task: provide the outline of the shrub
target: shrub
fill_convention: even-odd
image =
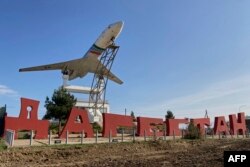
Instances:
[[[102,128],[98,123],[94,122],[92,125],[94,133],[96,133],[97,129],[99,134],[100,133],[102,132]]]
[[[185,139],[201,139],[201,135],[200,131],[197,126],[195,126],[193,122],[190,122],[187,128],[187,132],[184,136]]]
[[[4,140],[0,139],[0,151],[3,150],[7,149],[7,145],[5,144]]]
[[[49,130],[53,131],[52,132],[52,134],[58,134],[58,130],[59,124],[57,123],[51,123],[49,127]]]

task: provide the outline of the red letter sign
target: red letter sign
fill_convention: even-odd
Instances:
[[[246,128],[245,114],[242,112],[243,113],[238,113],[238,120],[236,119],[236,115],[234,114],[229,115],[230,124],[230,128],[233,135],[236,135],[238,130],[239,130],[240,133],[238,134],[245,134]]]
[[[93,131],[91,126],[89,122],[88,115],[87,111],[86,110],[78,109],[74,107],[73,107],[69,116],[66,124],[64,128],[63,129],[62,133],[60,134],[60,138],[65,138],[66,136],[66,132],[80,132],[84,131],[86,135],[86,137],[93,137]]]
[[[21,98],[21,109],[20,113],[19,118],[5,116],[5,129],[15,130],[15,138],[17,138],[17,134],[18,130],[32,130],[36,131],[35,134],[35,139],[41,139],[48,138],[48,132],[49,122],[46,120],[38,120],[37,113],[38,111],[39,101],[34,100],[25,98]]]
[[[181,132],[179,128],[179,124],[183,123],[186,124],[188,123],[188,119],[166,119],[167,128],[167,132],[168,136],[173,136],[171,135],[175,134],[175,136],[181,136]]]
[[[119,115],[117,114],[103,113],[103,135],[104,137],[108,137],[109,135],[110,129],[112,133],[112,136],[116,136],[117,134],[117,127],[121,126],[132,127],[133,125],[133,121],[132,123],[133,118],[130,116]]]
[[[205,127],[203,126],[207,125],[205,126],[210,126],[210,118],[194,118],[196,119],[191,119],[192,122],[193,120],[194,125],[198,127],[200,131],[201,134],[204,134],[205,132]]]
[[[141,117],[137,117],[137,124],[138,122],[137,128],[137,132],[139,136],[143,136],[144,134],[144,130],[146,131],[146,135],[148,136],[152,136],[153,134],[153,129],[157,127],[154,127],[158,125],[163,125],[163,119],[157,118],[153,118]],[[162,136],[163,134],[163,132],[159,132],[159,131],[155,134],[158,136]],[[152,125],[153,124],[155,125]]]
[[[219,133],[223,132],[227,134],[228,132],[228,128],[226,124],[225,117],[223,116],[219,116],[221,117],[215,117],[214,128],[214,132],[215,134],[219,134]]]

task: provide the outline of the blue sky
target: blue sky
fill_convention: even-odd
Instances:
[[[210,117],[235,113],[240,110],[250,115],[250,21],[250,1],[244,0],[222,0],[218,1],[212,0],[208,1],[192,0],[165,0],[149,1],[145,0],[131,1],[124,0],[116,1],[87,1],[76,0],[72,1],[46,0],[37,1],[27,0],[19,1],[0,0],[0,56],[1,60],[0,73],[0,105],[8,104],[8,115],[18,116],[20,108],[20,96],[40,100],[39,116],[42,117],[45,111],[44,106],[45,96],[51,96],[54,89],[58,88],[62,83],[60,71],[44,72],[18,73],[18,68],[45,64],[74,59],[83,56],[105,27],[114,22],[121,20],[125,22],[124,28],[116,42],[120,49],[114,63],[112,71],[124,81],[124,85],[118,85],[109,81],[106,97],[111,106],[111,112],[123,114],[126,107],[129,112],[133,110],[136,116],[142,116],[163,117],[167,109],[172,110],[177,117],[203,117],[207,108]],[[93,75],[89,74],[86,78],[74,80],[70,84],[88,86]]]

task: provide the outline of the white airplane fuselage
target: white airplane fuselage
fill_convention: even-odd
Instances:
[[[108,47],[114,43],[114,41],[119,35],[122,30],[124,23],[120,21],[109,25],[101,34],[95,42],[86,53],[82,58],[71,60],[69,61],[52,64],[45,65],[26,68],[19,69],[20,72],[31,71],[55,70],[60,70],[65,74],[69,75],[69,81],[78,77],[83,78],[88,72],[95,73],[99,71],[96,71],[96,70],[98,66],[99,62],[98,58],[107,48]],[[110,71],[107,77],[117,83],[122,84],[123,82],[113,74]],[[107,69],[105,69],[105,70],[107,74]]]
[[[87,69],[92,68],[91,60],[89,59],[95,59],[99,57],[107,48],[109,46],[114,43],[114,41],[119,35],[122,30],[124,22],[120,21],[109,25],[100,35],[95,42],[86,53],[83,57],[82,59],[88,59],[91,61],[87,61],[83,60],[82,63],[78,63],[82,65],[77,67],[76,67],[79,74],[78,74],[80,78],[85,77],[83,76],[87,75],[88,71]],[[86,68],[82,68],[82,66],[88,67]],[[71,77],[68,78],[71,80]],[[74,77],[73,74],[72,77]]]
[[[89,50],[86,54],[87,56],[90,53],[99,56],[107,47],[111,45],[118,36],[122,30],[123,26],[123,22],[121,21],[114,23],[108,26],[101,34]]]

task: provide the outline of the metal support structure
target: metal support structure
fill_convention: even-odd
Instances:
[[[205,110],[205,114],[204,118],[209,118],[208,115],[207,109]]]
[[[100,62],[97,67],[96,71],[94,75],[92,83],[91,88],[89,99],[89,104],[90,108],[92,108],[94,113],[94,116],[97,116],[97,110],[104,112],[105,96],[107,83],[108,83],[108,76],[114,60],[117,53],[119,49],[119,46],[111,45],[103,52],[103,53],[100,58]],[[94,103],[92,107],[91,105],[91,103]]]

